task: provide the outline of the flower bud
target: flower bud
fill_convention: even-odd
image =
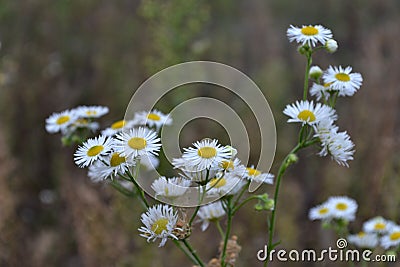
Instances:
[[[309,78],[316,80],[317,80],[321,77],[323,73],[322,69],[318,66],[312,66],[309,71]]]
[[[326,41],[325,46],[326,50],[330,53],[334,53],[338,48],[338,46],[337,42],[333,39],[330,39]]]

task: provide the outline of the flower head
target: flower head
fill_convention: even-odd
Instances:
[[[322,85],[314,82],[310,89],[310,93],[311,95],[316,97],[317,100],[319,100],[323,99],[328,100],[328,99],[330,95],[331,88],[330,84],[324,84]]]
[[[157,110],[153,110],[150,112],[143,111],[141,112],[135,113],[135,115],[133,120],[136,126],[137,125],[147,125],[150,127],[154,127],[158,130],[159,129],[164,125],[169,125],[173,122],[169,115],[167,115]]]
[[[310,209],[309,214],[309,219],[312,220],[328,220],[332,218],[332,212],[330,208],[326,203],[324,203]]]
[[[98,118],[108,113],[109,112],[109,108],[104,106],[80,106],[76,108],[75,111],[79,117],[84,118]]]
[[[244,181],[241,179],[235,176],[228,173],[226,173],[226,174],[220,177],[215,177],[211,179],[210,180],[206,185],[206,191],[208,195],[220,195],[218,196],[232,195],[236,194],[244,185]]]
[[[184,148],[184,152],[182,156],[183,159],[186,160],[186,166],[197,167],[195,168],[201,170],[203,169],[218,168],[222,161],[226,160],[230,160],[232,153],[230,148],[222,145],[218,143],[218,140],[214,139],[215,140],[207,139],[203,139],[202,141],[198,141],[193,143],[194,147]]]
[[[71,110],[66,110],[59,113],[54,113],[47,118],[46,121],[46,128],[47,132],[52,133],[56,133],[60,131],[64,133],[71,124],[72,124],[79,118],[75,111]]]
[[[319,66],[312,66],[309,70],[309,77],[315,80],[317,80],[322,76],[323,72]]]
[[[363,224],[363,230],[368,233],[371,233],[384,234],[388,233],[395,224],[392,222],[383,218],[383,217],[378,216],[370,219]]]
[[[357,210],[358,206],[355,200],[352,199],[346,196],[337,196],[333,197],[330,197],[326,203],[327,206],[331,212],[333,218],[342,219],[349,221],[353,221],[355,218],[355,214]]]
[[[119,153],[115,152],[110,152],[112,153],[108,155],[101,161],[97,160],[89,167],[88,176],[93,182],[97,182],[105,180],[109,178],[113,179],[115,177],[119,174],[124,174],[131,167],[135,165],[135,161],[127,161],[126,157],[122,157]]]
[[[359,232],[358,234],[353,235],[349,235],[347,238],[348,241],[358,247],[362,248],[366,248],[371,249],[377,247],[377,246],[379,242],[378,236],[376,234],[372,233]]]
[[[178,216],[176,212],[174,212],[173,208],[167,205],[162,205],[160,204],[149,208],[147,212],[143,213],[141,216],[141,220],[144,225],[138,229],[142,234],[139,236],[145,237],[148,242],[152,241],[154,242],[158,237],[161,241],[159,247],[164,246],[168,238],[177,239],[173,232],[176,226],[178,220]]]
[[[400,245],[400,226],[396,225],[394,225],[386,235],[381,238],[381,246],[386,249],[387,249],[391,247],[396,247]]]
[[[309,102],[310,101],[305,101],[296,101],[296,103],[289,105],[287,105],[283,112],[285,115],[289,116],[288,122],[300,122],[304,125],[305,124],[314,125],[324,120],[336,120],[337,116],[334,109],[326,105],[322,105],[320,102],[314,105],[313,101]]]
[[[80,146],[79,146],[77,150],[74,154],[74,159],[76,164],[80,167],[85,167],[91,165],[94,161],[99,160],[104,160],[106,155],[108,155],[111,151],[112,147],[114,143],[114,139],[101,135],[91,139],[89,139]]]
[[[212,203],[201,207],[198,212],[197,216],[199,217],[202,222],[202,226],[201,227],[202,231],[205,231],[208,227],[210,222],[213,222],[218,220],[226,214],[221,201],[217,201],[217,202]]]
[[[333,39],[330,39],[326,41],[325,46],[326,50],[330,53],[333,53],[337,51],[338,47],[338,46],[337,42]]]
[[[361,86],[363,80],[361,74],[357,73],[352,73],[352,68],[349,66],[345,68],[340,67],[335,67],[329,66],[329,67],[323,76],[324,83],[330,84],[331,89],[339,91],[338,96],[352,96]]]
[[[191,183],[189,180],[184,179],[180,177],[167,178],[163,176],[156,180],[152,183],[151,188],[156,192],[156,196],[161,196],[169,198],[175,198],[183,195],[187,190]]]
[[[253,165],[251,166],[246,168],[246,172],[244,174],[244,178],[245,178],[250,181],[254,181],[262,183],[273,184],[274,175],[269,173],[263,173],[259,170],[257,170]]]
[[[131,129],[126,132],[122,132],[116,135],[117,140],[115,146],[115,150],[122,156],[124,156],[133,160],[141,156],[145,156],[149,154],[158,155],[158,150],[159,152],[161,146],[160,139],[154,131],[148,129],[143,127]]]
[[[331,39],[333,35],[332,36],[332,31],[320,25],[314,25],[316,26],[308,25],[309,26],[296,27],[290,24],[290,28],[286,31],[290,42],[296,41],[302,45],[307,45],[311,47],[315,47],[318,43],[325,44],[327,40]]]

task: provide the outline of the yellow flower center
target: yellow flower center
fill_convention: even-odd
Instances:
[[[343,211],[344,211],[348,209],[348,205],[344,203],[338,203],[336,206],[337,209]]]
[[[304,35],[310,36],[317,35],[319,33],[318,29],[312,26],[306,26],[301,29],[301,33]]]
[[[128,142],[128,144],[132,149],[141,150],[145,148],[147,143],[145,139],[140,137],[132,137]]]
[[[215,178],[211,179],[209,183],[210,187],[215,188],[219,188],[224,186],[225,184],[226,186],[226,179],[222,177],[223,178]]]
[[[395,241],[399,239],[400,239],[400,232],[395,232],[390,235],[390,239],[391,241]]]
[[[253,168],[246,168],[249,176],[257,176],[261,174],[262,173],[258,170]]]
[[[97,115],[97,111],[95,110],[87,110],[86,113],[86,115],[90,116]]]
[[[363,233],[362,231],[358,233],[357,236],[360,237],[364,237],[366,235],[364,231]]]
[[[232,161],[222,161],[221,163],[221,167],[226,170],[229,168],[233,170],[234,168],[234,162]]]
[[[119,129],[124,127],[126,123],[126,122],[125,120],[122,120],[118,121],[112,124],[111,127],[113,129]]]
[[[104,147],[101,145],[97,145],[92,147],[87,151],[87,156],[92,157],[93,157],[101,153],[102,150],[103,152]]]
[[[297,118],[303,121],[312,122],[316,120],[316,118],[313,112],[309,110],[304,110],[300,112],[297,117],[299,117]]]
[[[344,73],[337,73],[335,76],[336,79],[343,82],[346,82],[350,81],[350,76],[348,74]]]
[[[167,231],[168,219],[166,218],[159,218],[161,219],[156,220],[151,227],[151,229],[155,234],[160,235],[161,235],[163,231]]]
[[[326,88],[330,87],[332,83],[333,82],[328,82],[330,83],[325,83],[322,85]]]
[[[68,115],[64,116],[60,116],[57,120],[56,122],[59,126],[60,125],[67,123],[69,120],[70,122],[70,116],[66,116]]]
[[[147,117],[149,120],[158,121],[161,119],[159,115],[152,113],[151,113],[147,115]]]
[[[208,159],[216,156],[217,152],[217,151],[214,147],[210,147],[207,146],[200,148],[198,150],[198,156]]]
[[[322,208],[317,212],[322,215],[323,215],[327,213],[328,213],[329,209],[325,207],[326,208]]]
[[[88,123],[89,122],[85,119],[81,119],[83,118],[76,120],[77,121],[73,124],[78,125],[87,125]]]
[[[386,226],[385,224],[380,222],[381,223],[377,223],[374,225],[374,229],[377,230],[383,230],[387,227]]]
[[[118,153],[113,153],[113,154],[110,160],[110,165],[111,167],[115,167],[118,166],[126,161],[125,157],[120,157]]]

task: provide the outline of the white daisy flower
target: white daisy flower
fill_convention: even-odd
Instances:
[[[348,167],[349,166],[347,162],[347,161],[352,160],[353,160],[354,148],[354,143],[350,140],[350,136],[345,132],[338,132],[340,133],[331,132],[331,135],[329,140],[327,143],[326,149],[329,153],[330,154],[332,159],[336,161],[339,165],[347,166]]]
[[[373,233],[384,234],[390,231],[390,230],[394,225],[395,227],[395,223],[394,223],[379,216],[380,217],[375,217],[363,223],[363,230],[368,233]]]
[[[122,132],[125,128],[125,130],[133,127],[134,126],[133,121],[121,120],[120,120],[111,124],[111,126],[102,131],[101,134],[107,136],[113,136],[116,134]]]
[[[186,160],[189,166],[195,167],[200,170],[204,169],[217,168],[222,161],[226,160],[230,160],[232,153],[230,148],[225,146],[220,145],[216,139],[213,140],[209,139],[205,139],[193,143],[194,147],[184,148],[184,152],[182,158]]]
[[[117,140],[115,144],[115,151],[126,157],[133,160],[141,156],[145,156],[149,154],[158,155],[161,146],[160,139],[154,131],[148,129],[143,127],[131,129],[127,132],[121,132],[116,135]]]
[[[358,206],[355,200],[352,199],[346,196],[336,196],[334,197],[330,197],[326,203],[327,206],[331,212],[333,218],[349,220],[347,221],[353,221],[355,218],[355,214],[357,210]]]
[[[172,163],[175,169],[177,169],[181,170],[182,174],[186,177],[194,182],[196,182],[201,183],[211,179],[213,177],[215,177],[220,170],[220,168],[201,169],[196,166],[191,166],[189,162],[185,159],[181,158],[174,158]]]
[[[310,93],[311,95],[316,97],[317,100],[319,100],[323,99],[328,100],[328,99],[330,95],[329,91],[332,90],[329,83],[325,84],[322,85],[314,82],[310,89]]]
[[[114,152],[104,158],[104,162],[100,161],[95,161],[89,168],[88,175],[90,179],[94,182],[99,182],[105,180],[109,178],[113,179],[115,177],[119,174],[124,174],[131,167],[135,165],[135,162],[132,161],[128,162],[125,157],[121,157],[118,152]]]
[[[320,25],[316,25],[314,26],[310,25],[306,26],[303,25],[301,28],[290,25],[290,27],[287,31],[287,35],[289,39],[290,42],[296,41],[298,43],[312,47],[316,46],[318,42],[322,44],[325,44],[327,40],[331,39],[333,36],[331,30],[328,29]]]
[[[296,104],[287,105],[283,112],[287,116],[291,117],[287,122],[300,122],[304,125],[305,124],[313,125],[318,123],[324,120],[336,120],[337,116],[334,109],[326,105],[322,105],[320,102],[314,105],[313,101],[309,102],[310,101],[305,101],[296,101]]]
[[[332,217],[332,213],[330,207],[325,203],[324,203],[310,209],[309,214],[309,219],[312,220],[330,220]]]
[[[227,173],[227,174],[223,175],[225,176],[212,178],[206,185],[206,191],[208,195],[220,195],[218,196],[232,195],[236,194],[240,189],[242,189],[245,184],[243,180]]]
[[[73,123],[73,124],[68,127],[67,132],[70,133],[74,132],[75,131],[79,128],[84,128],[88,129],[93,132],[97,131],[98,130],[100,126],[99,123],[95,122],[91,122],[86,119],[82,118],[78,119]]]
[[[178,219],[177,212],[174,212],[173,208],[167,205],[162,205],[160,204],[149,208],[147,212],[143,213],[141,216],[141,220],[144,225],[138,229],[142,234],[139,235],[146,238],[148,242],[153,241],[153,242],[158,238],[162,240],[158,247],[164,246],[168,238],[178,239],[173,233],[177,223]]]
[[[348,242],[355,245],[356,246],[361,248],[365,248],[372,249],[378,246],[379,240],[377,235],[373,233],[369,233],[361,232],[360,233],[353,235],[349,235],[347,238]]]
[[[324,82],[330,84],[331,88],[335,90],[339,91],[339,96],[351,96],[361,87],[363,79],[360,73],[351,73],[352,69],[350,66],[346,67],[345,69],[340,66],[336,67],[329,66],[326,72],[324,73],[323,78]]]
[[[91,139],[89,139],[80,146],[79,146],[77,150],[74,154],[74,159],[76,164],[80,167],[85,167],[91,165],[94,161],[99,160],[104,160],[106,155],[110,154],[113,144],[114,146],[114,139],[101,135]]]
[[[161,196],[169,198],[175,198],[184,195],[191,183],[189,180],[184,179],[180,177],[167,178],[163,176],[156,180],[152,183],[151,188],[156,192],[156,196]]]
[[[74,111],[66,110],[59,113],[54,113],[46,119],[46,128],[47,132],[52,133],[56,133],[60,131],[65,132],[69,126],[75,122],[78,118],[77,114]]]
[[[226,213],[222,205],[222,201],[218,201],[201,207],[198,212],[196,216],[200,217],[200,221],[202,221],[201,229],[204,231],[208,228],[210,222],[214,222],[217,221],[225,215]]]
[[[323,73],[322,69],[318,66],[312,66],[311,68],[310,66],[309,73],[309,78],[311,78],[315,80],[317,80],[321,77]]]
[[[338,48],[338,44],[337,44],[336,40],[332,39],[330,39],[326,41],[325,46],[326,50],[330,53],[332,53],[336,52]]]
[[[141,112],[135,113],[134,120],[133,120],[136,125],[147,125],[150,127],[154,127],[158,130],[164,125],[170,125],[172,124],[172,120],[169,115],[167,115],[157,110],[153,110],[150,112],[143,111]]]
[[[98,118],[108,113],[109,112],[109,108],[104,106],[80,106],[75,109],[75,110],[79,117],[86,118]]]
[[[245,178],[250,181],[263,182],[261,183],[273,184],[274,176],[273,174],[267,173],[262,173],[261,171],[254,168],[254,165],[250,166],[252,167],[247,167],[245,172],[244,177]]]
[[[390,229],[390,230],[387,235],[383,236],[381,239],[381,245],[384,249],[388,249],[392,247],[396,247],[400,245],[400,226],[396,225]]]

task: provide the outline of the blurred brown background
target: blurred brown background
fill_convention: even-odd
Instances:
[[[341,167],[327,158],[318,158],[315,148],[303,151],[298,164],[291,168],[284,179],[277,224],[278,237],[285,248],[324,248],[334,245],[335,237],[330,231],[320,229],[319,222],[310,222],[307,218],[308,209],[334,195],[348,195],[359,202],[357,221],[351,224],[352,231],[359,231],[362,221],[376,215],[381,215],[400,223],[400,154],[399,77],[400,55],[400,2],[396,0],[258,1],[208,1],[182,0],[162,1],[22,0],[0,2],[0,157],[0,266],[192,266],[169,241],[166,247],[159,249],[138,236],[139,217],[142,210],[136,202],[119,195],[107,186],[91,184],[84,171],[77,168],[72,161],[73,148],[62,148],[59,136],[46,134],[43,120],[52,113],[83,104],[109,105],[111,112],[101,121],[106,125],[121,118],[133,92],[144,80],[159,70],[176,63],[197,59],[217,61],[233,66],[250,76],[262,89],[270,104],[276,119],[278,142],[276,158],[271,172],[276,173],[280,161],[295,142],[297,126],[287,124],[281,112],[285,105],[301,97],[304,60],[296,51],[296,45],[288,42],[285,31],[290,25],[321,24],[331,29],[340,46],[338,52],[332,55],[322,52],[317,53],[314,63],[326,68],[329,64],[351,66],[364,77],[364,85],[353,98],[340,99],[338,109],[340,129],[348,131],[356,145],[355,159],[348,168]],[[234,232],[243,248],[238,266],[260,266],[256,259],[256,253],[265,244],[266,224],[265,214],[255,213],[249,205],[234,221]],[[212,227],[203,235],[197,228],[191,238],[203,259],[210,259],[217,252],[216,230]],[[174,106],[188,97],[178,93],[163,100],[166,106]],[[323,266],[316,263],[288,263],[289,266]],[[272,186],[259,190],[272,193]],[[192,130],[189,142],[197,139]],[[233,96],[226,96],[226,101],[234,101]],[[343,266],[336,262],[329,266]],[[285,266],[274,262],[273,266]]]

